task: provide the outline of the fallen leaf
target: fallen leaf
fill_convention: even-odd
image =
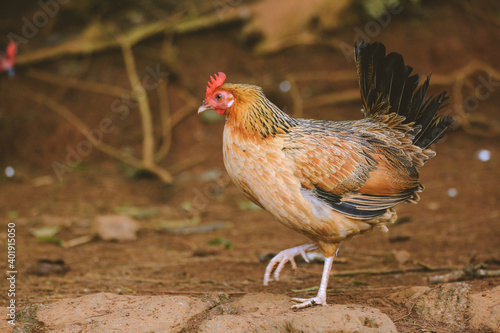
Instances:
[[[64,243],[64,241],[55,236],[59,233],[60,229],[58,226],[47,226],[49,227],[44,227],[33,229],[31,230],[31,234],[36,237],[37,242],[43,242],[56,244],[62,246]]]
[[[219,238],[214,238],[210,240],[209,239],[208,245],[213,246],[219,245],[223,245],[227,248],[225,249],[232,249],[234,248],[234,244],[230,241],[224,238],[218,237]]]

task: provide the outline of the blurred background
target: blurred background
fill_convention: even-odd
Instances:
[[[25,305],[101,291],[142,294],[182,291],[262,291],[261,277],[269,254],[308,240],[286,229],[241,196],[225,174],[221,151],[224,119],[213,112],[197,116],[209,76],[223,70],[228,82],[258,84],[279,108],[297,117],[337,120],[360,119],[360,101],[353,55],[353,44],[362,40],[384,42],[388,51],[401,53],[417,74],[432,74],[431,93],[447,90],[452,99],[444,112],[456,118],[454,129],[434,148],[438,154],[421,171],[421,181],[426,187],[419,204],[398,207],[400,219],[387,235],[377,232],[344,243],[340,252],[343,262],[333,270],[390,269],[413,273],[350,277],[334,282],[347,291],[328,295],[331,302],[373,302],[384,295],[383,289],[362,290],[363,285],[380,287],[427,284],[434,271],[484,267],[497,268],[500,263],[500,215],[498,182],[500,178],[500,2],[493,0],[466,1],[386,0],[320,0],[100,1],[93,0],[1,1],[0,6],[0,215],[4,235],[9,222],[16,222],[18,268],[24,277],[18,281],[18,300]],[[273,287],[272,292],[288,292],[296,285],[316,285],[321,275],[321,265],[308,265]],[[480,289],[500,282],[499,278],[478,279],[471,277],[474,287]],[[395,316],[403,309],[387,304],[385,311]]]

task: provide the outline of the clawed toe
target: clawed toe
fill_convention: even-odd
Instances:
[[[263,284],[267,286],[271,279],[271,275],[273,275],[275,280],[279,281],[280,274],[284,267],[285,267],[286,263],[290,262],[293,270],[297,268],[294,258],[294,256],[282,251],[271,260],[266,268],[266,272],[265,272]],[[273,273],[274,270],[274,275]]]
[[[271,279],[271,275],[273,275],[275,280],[279,281],[280,274],[284,267],[285,267],[286,263],[290,262],[292,269],[296,270],[297,266],[294,257],[298,255],[302,256],[306,262],[310,262],[309,261],[306,255],[306,251],[311,251],[317,249],[317,246],[314,244],[308,244],[300,246],[282,251],[272,258],[268,265],[267,265],[264,277],[263,284],[267,286]]]
[[[285,264],[290,261],[294,270],[296,267],[294,256],[301,255],[306,259],[306,251],[310,251],[316,249],[314,244],[297,247],[282,251],[275,256],[270,262],[266,268],[266,271],[264,277],[264,285],[267,285],[274,270],[274,276],[276,280],[279,280],[280,271],[284,268]],[[329,277],[334,257],[330,256],[331,257],[325,257],[325,261],[320,285],[319,287],[317,296],[313,298],[293,298],[294,301],[299,303],[292,306],[293,310],[301,309],[318,305],[325,306],[327,305],[326,300],[327,296],[326,294]]]
[[[326,299],[324,299],[319,297],[316,297],[308,299],[300,298],[293,298],[292,300],[299,303],[292,306],[292,309],[296,310],[305,308],[317,305],[326,306],[327,306]]]

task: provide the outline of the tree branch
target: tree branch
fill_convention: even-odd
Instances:
[[[162,142],[159,149],[155,155],[155,161],[157,162],[162,160],[167,155],[170,150],[171,145],[172,141],[172,120],[170,114],[170,106],[168,100],[167,85],[167,81],[166,79],[161,82],[157,89],[157,92],[159,103],[160,116],[161,122]]]
[[[27,76],[31,77],[44,82],[55,84],[62,86],[95,93],[110,95],[120,98],[131,93],[128,90],[123,88],[108,84],[96,82],[88,82],[84,81],[71,77],[63,77],[47,72],[39,70],[34,68],[30,68],[26,73]]]
[[[147,168],[150,168],[154,166],[154,142],[152,117],[146,90],[140,80],[137,73],[134,56],[129,41],[123,36],[119,34],[118,40],[122,49],[123,56],[129,80],[132,88],[132,92],[139,105],[139,109],[141,117],[143,136],[142,161]]]
[[[47,107],[55,112],[72,125],[97,149],[119,160],[136,168],[143,168],[141,161],[132,156],[125,154],[119,150],[103,142],[96,140],[89,128],[79,117],[73,114],[70,110],[53,99],[37,92],[25,88],[23,89],[16,90],[16,93],[24,97],[32,100]]]

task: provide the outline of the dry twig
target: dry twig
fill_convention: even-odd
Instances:
[[[75,127],[99,150],[135,168],[147,170],[159,176],[161,180],[167,183],[171,183],[172,179],[171,174],[166,170],[154,164],[147,165],[142,161],[102,142],[97,142],[95,138],[90,134],[90,130],[83,120],[76,116],[67,108],[53,99],[42,94],[24,89],[16,91],[21,95],[44,105],[58,114]],[[157,91],[160,104],[160,113],[162,125],[162,132],[163,142],[158,151],[155,155],[154,162],[160,161],[168,154],[171,144],[171,132],[174,127],[193,112],[197,105],[197,100],[186,90],[182,88],[178,88],[178,93],[185,102],[183,106],[172,115],[169,114],[169,106],[167,98],[166,83],[164,78],[160,83]],[[110,95],[120,98],[131,95],[126,89],[107,84],[82,81],[74,78],[61,77],[50,73],[34,69],[30,69],[27,73],[27,75],[42,81],[67,87],[90,92]],[[184,170],[200,163],[208,157],[203,155],[193,156],[185,160],[171,166],[172,174],[176,174]],[[151,111],[148,103],[146,109],[150,119],[150,115]],[[128,55],[128,61],[133,61],[133,56]],[[142,92],[136,95],[142,95],[147,98]],[[145,128],[152,131],[152,125],[149,129]],[[144,113],[144,111],[141,115],[141,120]]]
[[[44,82],[55,84],[65,87],[71,88],[94,93],[109,95],[120,98],[131,93],[127,89],[108,84],[96,82],[88,82],[84,81],[71,77],[63,77],[47,72],[39,70],[34,68],[30,68],[26,73],[27,76],[31,77]]]
[[[139,109],[141,116],[143,135],[142,162],[145,168],[148,169],[155,166],[154,157],[154,146],[153,125],[151,111],[146,90],[142,84],[138,76],[135,64],[135,59],[132,50],[132,45],[123,35],[119,35],[117,39],[121,47],[129,80],[136,99],[139,105]],[[163,175],[171,182],[171,176],[166,174]]]
[[[420,266],[420,267],[405,268],[389,269],[368,269],[352,270],[340,271],[331,275],[335,276],[344,277],[346,276],[367,275],[380,275],[397,274],[413,272],[428,271],[446,271],[455,270],[455,267],[432,267],[434,268]]]
[[[163,290],[159,291],[154,289],[135,289],[135,291],[143,293],[152,293],[155,295],[161,294],[164,295],[176,294],[197,295],[206,295],[210,294],[215,293],[217,294],[222,292],[204,291],[183,291],[167,290]],[[232,291],[225,291],[222,293],[229,295],[245,295],[249,293],[250,292]]]
[[[160,147],[155,155],[155,162],[159,162],[167,155],[170,150],[172,139],[172,120],[170,114],[170,106],[168,101],[167,86],[167,79],[164,79],[159,85],[157,89],[157,93],[158,97],[160,114],[161,124],[162,141]],[[191,111],[191,108],[188,109]]]
[[[43,94],[25,88],[16,90],[16,93],[24,97],[32,100],[47,107],[55,112],[80,131],[91,144],[104,153],[117,159],[136,168],[141,168],[142,165],[141,161],[132,156],[125,154],[119,150],[105,143],[98,141],[91,133],[90,128],[86,125],[84,121],[74,114],[66,107],[53,99]]]
[[[97,140],[92,136],[89,128],[79,117],[73,114],[70,110],[53,99],[42,94],[25,90],[18,93],[50,108],[74,126],[99,150],[135,168],[149,171],[155,174],[165,183],[172,183],[171,173],[156,164],[168,154],[171,146],[171,136],[172,128],[190,114],[197,104],[196,99],[184,88],[179,89],[181,97],[185,99],[184,107],[171,116],[168,102],[166,80],[160,79],[157,91],[160,105],[160,113],[162,128],[162,143],[159,149],[155,154],[154,134],[152,114],[146,90],[139,79],[136,68],[135,61],[130,40],[136,40],[130,36],[120,35],[116,38],[121,47],[127,73],[134,97],[138,103],[142,126],[143,134],[142,159],[138,159],[132,156],[128,155],[113,147]],[[120,98],[131,95],[127,89],[122,88],[107,84],[81,81],[75,78],[63,78],[56,75],[38,70],[32,69],[28,71],[28,75],[39,80],[68,88],[72,88],[95,93],[102,93]],[[204,160],[206,155],[193,157],[172,167],[174,174],[197,164]]]
[[[500,276],[500,270],[489,270],[483,269],[483,264],[476,266],[471,266],[442,275],[433,276],[429,278],[429,283],[434,284],[441,283],[445,283],[470,279],[489,277],[496,277]]]
[[[68,55],[75,55],[95,53],[112,48],[120,47],[121,43],[114,39],[110,33],[115,29],[111,26],[105,26],[95,21],[87,27],[83,33],[66,42],[54,46],[50,46],[45,48],[32,50],[29,52],[19,54],[16,59],[16,65],[20,66]],[[217,14],[186,19],[185,17],[180,15],[160,21],[138,25],[123,34],[123,39],[131,46],[145,39],[158,34],[168,32],[168,33],[183,34],[214,27],[232,22],[242,21],[242,19],[237,12],[231,12],[222,19]]]

